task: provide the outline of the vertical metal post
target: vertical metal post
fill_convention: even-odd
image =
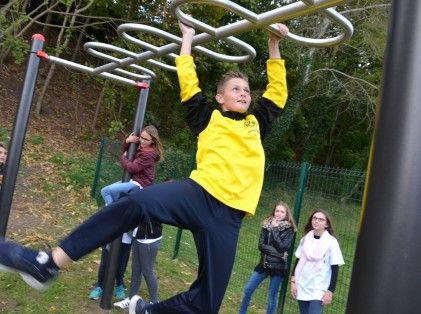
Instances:
[[[421,252],[420,232],[421,212],[421,104],[421,1],[412,1],[410,6],[404,1],[394,0],[392,4],[391,21],[385,58],[384,76],[380,102],[378,109],[371,160],[368,167],[367,188],[363,205],[362,218],[352,276],[347,307],[347,314],[368,313],[372,314],[397,313],[414,314],[420,312],[421,304],[420,292],[421,288],[420,268]]]
[[[310,166],[308,162],[302,162],[300,169],[300,174],[297,191],[295,197],[293,216],[296,223],[298,225],[301,212],[302,202],[304,196],[304,192],[307,181],[308,173]],[[288,285],[288,278],[285,278],[282,283],[280,292],[279,297],[278,304],[277,313],[283,313],[285,304],[286,296]],[[294,235],[290,249],[288,251],[288,257],[287,262],[288,268],[289,270],[291,265],[294,249],[294,245],[296,237],[296,233]]]
[[[8,156],[6,169],[4,175],[2,186],[0,190],[0,236],[4,237],[6,233],[7,227],[12,201],[14,191],[20,163],[23,145],[30,113],[39,67],[40,59],[37,54],[43,47],[46,38],[39,34],[33,34],[31,48],[29,55],[26,72],[19,105],[14,124],[11,139],[8,150]]]
[[[111,302],[119,258],[119,250],[122,236],[120,236],[111,243],[107,261],[105,276],[104,280],[103,295],[101,299],[100,306],[103,309],[111,309]],[[137,87],[141,88],[138,99],[137,104],[132,131],[134,133],[139,135],[143,125],[149,91],[150,80],[146,80]],[[131,143],[127,155],[129,160],[133,160],[138,145],[134,143]],[[130,174],[126,171],[124,171],[122,181],[127,183],[130,179]]]

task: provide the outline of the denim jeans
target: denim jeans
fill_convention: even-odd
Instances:
[[[321,314],[323,311],[323,306],[321,300],[317,300],[303,301],[299,300],[298,302],[299,304],[300,314]]]
[[[121,193],[126,193],[132,189],[132,188],[137,187],[137,185],[131,182],[125,182],[119,181],[104,187],[104,188],[101,189],[101,195],[104,200],[105,204],[108,205],[119,199]]]
[[[244,294],[239,314],[245,314],[249,305],[252,295],[261,282],[266,278],[267,274],[263,272],[261,273],[254,271],[250,279],[245,288]],[[276,306],[277,302],[277,296],[279,289],[281,283],[283,278],[282,276],[270,276],[270,281],[268,295],[268,299],[267,314],[271,314],[275,313]]]

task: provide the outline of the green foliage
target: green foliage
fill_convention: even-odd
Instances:
[[[185,151],[194,147],[196,139],[193,136],[190,130],[186,129],[179,129],[181,130],[175,132],[173,137],[171,139],[172,145],[174,145],[180,149]]]
[[[67,169],[65,174],[63,174],[66,179],[77,189],[82,190],[80,189],[86,188],[90,186],[95,173],[95,159],[88,155],[75,159],[71,163],[68,159],[69,165],[69,169]]]
[[[51,163],[55,164],[56,169],[60,172],[60,175],[67,184],[79,190],[90,186],[95,173],[95,160],[92,156],[84,154],[76,157],[66,155],[61,152],[59,152],[52,155],[49,159]]]
[[[44,143],[44,139],[43,136],[39,135],[34,135],[29,138],[29,142],[33,145],[39,145]]]
[[[108,135],[112,137],[114,137],[116,134],[121,132],[124,128],[123,122],[118,120],[112,120],[114,121],[110,121],[108,131]]]
[[[1,48],[4,49],[11,49],[11,52],[13,57],[16,64],[22,64],[25,60],[29,50],[30,46],[27,42],[27,41],[22,38],[8,35],[9,34],[5,34],[3,43],[1,44]]]
[[[10,134],[10,130],[6,128],[0,127],[0,141],[7,143],[8,143],[10,137],[9,132]]]
[[[59,153],[58,153],[52,156],[49,160],[51,162],[57,164],[64,164],[64,159],[65,157],[63,153],[61,152]]]

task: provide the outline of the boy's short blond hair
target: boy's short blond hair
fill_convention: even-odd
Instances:
[[[4,148],[7,152],[7,147],[5,143],[0,141],[0,147]]]
[[[248,85],[249,83],[249,81],[247,75],[246,75],[240,71],[236,70],[231,70],[233,71],[229,71],[224,74],[218,83],[217,88],[217,93],[222,93],[226,83],[231,79],[238,78],[245,80],[247,83]]]

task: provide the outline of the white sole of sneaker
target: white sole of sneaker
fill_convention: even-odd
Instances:
[[[51,283],[52,282],[48,282],[44,283],[40,282],[30,275],[26,273],[17,271],[14,269],[1,264],[0,265],[0,271],[15,273],[19,273],[22,278],[25,282],[26,283],[33,288],[40,291],[45,290],[50,287]]]
[[[130,300],[127,296],[127,298],[124,298],[122,301],[116,302],[113,304],[114,306],[119,308],[124,309],[128,308],[130,304]]]
[[[134,296],[130,299],[129,310],[129,314],[136,314],[136,307],[137,301],[141,299],[140,296],[136,295]]]

